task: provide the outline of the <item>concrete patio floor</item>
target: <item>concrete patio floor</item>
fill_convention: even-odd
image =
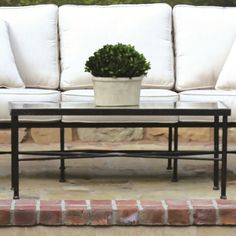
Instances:
[[[26,198],[51,200],[54,199],[153,199],[157,200],[164,199],[192,199],[219,198],[220,191],[212,191],[212,162],[200,161],[179,161],[179,182],[175,183],[171,182],[172,171],[166,169],[167,160],[150,159],[120,158],[116,157],[114,158],[109,158],[70,160],[66,160],[66,182],[61,184],[58,180],[59,172],[59,161],[45,161],[23,162],[20,165],[20,195],[21,199]],[[85,143],[78,142],[67,144],[67,148],[84,148],[117,149],[121,148],[147,149],[164,148],[165,144],[159,144],[139,142],[117,143]],[[6,155],[0,157],[0,199],[8,199],[12,198],[12,192],[10,189],[10,157]],[[236,156],[229,156],[228,163],[228,187],[227,191],[228,199],[236,199]],[[55,149],[59,146],[57,144],[43,145],[38,145],[30,143],[23,143],[20,147],[25,150],[35,150]],[[189,149],[189,147],[199,149],[212,149],[211,144],[192,143],[181,145],[180,149]],[[236,147],[236,144],[230,144],[230,148]],[[4,145],[1,150],[10,148]]]

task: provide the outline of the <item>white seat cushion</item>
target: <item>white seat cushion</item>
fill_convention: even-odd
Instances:
[[[24,87],[24,84],[19,74],[17,67],[15,63],[15,59],[12,51],[8,33],[8,28],[6,22],[0,19],[0,87],[13,88],[20,88]]]
[[[216,89],[225,89],[229,90],[236,89],[236,38],[232,47],[225,63],[217,81],[216,85]]]
[[[55,90],[37,89],[33,89],[28,88],[24,89],[0,89],[0,120],[1,122],[10,121],[9,104],[11,102],[47,102],[56,103],[60,102],[60,92]],[[19,118],[21,119],[19,120],[29,121],[52,121],[60,119],[60,117],[54,116],[47,117],[45,116],[29,117],[23,116]]]
[[[14,54],[16,63],[20,74],[26,86],[26,87],[45,88],[52,88],[50,89],[58,88],[59,84],[58,52],[57,22],[58,12],[58,7],[54,5],[39,5],[37,6],[15,7],[0,7],[0,18],[7,22],[9,31],[9,35],[13,52]]]
[[[174,84],[172,38],[171,34],[172,28],[172,10],[170,6],[166,4],[143,4],[135,5],[133,4],[129,5],[95,6],[82,6],[68,5],[59,7],[59,24],[61,55],[61,65],[62,71],[60,88],[64,90],[79,88],[92,88],[91,74],[84,71],[86,60],[92,55],[94,51],[106,44],[114,44],[118,43],[131,44],[151,62],[151,71],[150,69],[147,76],[143,81],[143,86],[150,87],[167,88],[172,88]]]
[[[229,117],[229,121],[232,122],[236,122],[236,90],[229,91],[223,90],[189,90],[191,91],[186,91],[179,93],[179,97],[180,101],[195,102],[215,102],[220,101],[224,103],[227,107],[231,108],[231,116]],[[185,116],[181,116],[179,117],[180,121],[198,121],[202,122],[207,121],[214,121],[213,117],[204,116],[200,117],[201,116],[195,117]]]
[[[68,122],[107,122],[147,122],[168,123],[172,123],[177,122],[178,118],[177,116],[170,116],[166,117],[162,116],[123,116],[63,116],[61,121]],[[76,102],[94,102],[94,91],[91,89],[72,90],[68,91],[62,93],[62,105],[65,107],[76,107]],[[169,90],[159,89],[141,89],[141,95],[140,100],[146,102],[174,102],[178,100],[178,95],[174,92]],[[70,102],[68,104],[65,102]],[[75,103],[73,106],[73,101]]]
[[[174,19],[175,53],[176,55],[176,90],[180,91],[204,88],[205,89],[215,88],[215,84],[235,39],[236,33],[236,7],[231,7],[225,8],[221,7],[203,6],[199,7],[195,6],[179,5],[173,9]]]

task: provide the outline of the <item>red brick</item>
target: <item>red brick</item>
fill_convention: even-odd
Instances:
[[[31,205],[24,205],[20,206],[15,206],[14,215],[14,224],[17,225],[36,225],[37,221],[37,218],[36,207]]]
[[[166,202],[168,206],[168,221],[169,225],[190,225],[189,214],[190,216],[190,211],[186,201],[182,200],[167,200]]]
[[[143,210],[140,210],[136,201],[134,200],[117,200],[116,203],[117,209],[112,211],[112,202],[109,200],[94,200],[90,201],[91,209],[87,209],[86,201],[82,200],[66,200],[65,203],[64,222],[62,222],[62,216],[61,201],[56,201],[40,201],[39,224],[46,225],[89,225],[110,225],[113,223],[112,219],[115,215],[115,224],[120,225],[164,225],[165,210],[162,205],[161,201],[141,201],[140,203]],[[217,219],[217,211],[212,201],[213,200],[191,200],[191,204],[194,209],[189,209],[188,203],[184,200],[167,200],[166,203],[168,207],[167,217],[168,217],[168,225],[190,225],[190,211],[193,211],[193,225],[215,225],[219,224],[226,225],[236,225],[236,200],[216,200],[219,210],[219,219]],[[15,205],[14,212],[12,212],[12,224],[21,226],[26,225],[26,226],[37,225],[36,200],[16,200]],[[11,200],[0,200],[0,226],[7,226],[11,225]]]
[[[116,223],[120,225],[134,225],[138,224],[138,214],[139,210],[138,209],[136,200],[116,200],[117,209],[116,214]]]
[[[139,211],[137,207],[138,206],[125,206],[119,205],[121,206],[117,206],[116,217],[116,223],[119,225],[137,225],[138,223],[138,215]]]
[[[164,223],[164,209],[161,202],[159,201],[158,201],[145,200],[141,202],[141,207],[142,205],[143,210],[139,212],[139,224],[148,225],[163,225]]]
[[[86,201],[84,200],[65,200],[65,205],[77,205],[78,207],[78,205],[82,206],[86,206]]]
[[[11,209],[10,205],[6,206],[0,206],[0,224],[1,226],[10,225],[10,207]]]
[[[142,206],[158,206],[158,207],[162,206],[162,205],[161,201],[149,200],[142,200],[141,203]]]
[[[192,200],[191,203],[194,211],[193,216],[193,224],[198,225],[215,225],[216,223],[216,210],[211,200]]]
[[[7,206],[11,205],[12,201],[10,200],[0,200],[0,206]]]
[[[21,226],[22,225],[36,225],[37,221],[36,204],[36,200],[30,200],[32,199],[26,200],[28,199],[24,199],[22,200],[16,200],[15,202],[15,206],[13,218],[14,224],[17,225]]]
[[[84,225],[88,224],[89,217],[89,213],[87,209],[87,205],[85,200],[65,200],[65,211],[64,216],[65,216],[64,220],[64,224],[67,225]]]
[[[189,210],[187,209],[170,208],[169,210],[168,208],[168,221],[169,225],[188,225],[190,224],[189,219]]]
[[[12,201],[10,200],[0,200],[0,226],[10,225],[10,217],[11,205]]]
[[[220,199],[216,200],[216,201],[219,206],[223,206],[224,205],[225,206],[236,205],[236,200],[227,200]]]
[[[216,223],[216,209],[215,209],[212,207],[203,206],[201,207],[194,208],[193,220],[193,224],[198,225],[215,225]]]
[[[164,209],[160,207],[161,208],[155,207],[144,207],[142,212],[140,212],[139,222],[140,224],[149,225],[163,225],[164,223]]]
[[[105,206],[111,206],[112,205],[111,200],[91,200],[90,204],[92,205],[90,206],[102,206],[100,205]]]
[[[232,206],[231,208],[223,208],[219,207],[220,223],[220,224],[227,225],[236,225],[236,206]]]
[[[65,208],[65,215],[64,224],[67,225],[84,225],[88,224],[89,216],[89,212],[87,211],[87,207],[82,205],[66,205]]]
[[[112,223],[112,206],[110,205],[91,205],[91,216],[90,214],[91,224],[94,225],[111,225]]]
[[[62,223],[62,217],[61,206],[57,204],[55,205],[45,204],[40,206],[40,216],[39,223],[43,225],[61,225]]]
[[[220,224],[227,225],[236,225],[236,201],[234,200],[217,200],[218,208],[219,208]]]
[[[111,225],[112,223],[112,205],[111,200],[91,200],[90,204],[91,206],[91,216],[90,214],[91,225]]]
[[[19,200],[15,200],[15,205],[17,206],[21,206],[25,205],[30,206],[28,205],[34,206],[32,205],[36,206],[36,200],[30,199],[21,199]]]
[[[49,206],[57,205],[61,205],[61,201],[59,200],[41,200],[40,203],[41,206],[46,206],[51,205]]]
[[[116,205],[119,206],[137,206],[137,204],[136,200],[116,200]]]
[[[194,206],[213,206],[213,204],[212,200],[202,199],[193,199],[195,200],[191,200],[191,205]]]
[[[166,200],[166,205],[167,203],[168,207],[175,208],[188,208],[187,201],[185,200]]]

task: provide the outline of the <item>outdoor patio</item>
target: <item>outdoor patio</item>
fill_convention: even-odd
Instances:
[[[235,235],[235,228],[230,226],[235,224],[236,169],[236,157],[228,155],[228,179],[227,194],[229,201],[219,201],[220,191],[213,191],[212,171],[213,173],[212,162],[200,161],[179,161],[179,183],[171,182],[172,170],[166,170],[168,160],[136,158],[109,158],[66,160],[66,182],[59,183],[59,161],[44,161],[20,162],[20,201],[0,201],[1,208],[0,223],[4,225],[38,226],[36,227],[1,227],[1,235],[28,235],[33,236],[52,235],[82,235],[87,236],[114,235],[157,235],[168,236],[186,235],[201,236],[214,235],[219,236],[223,234],[228,236]],[[163,141],[145,140],[140,141],[106,142],[70,141],[66,143],[67,149],[82,148],[111,149],[166,149],[166,138],[158,137]],[[212,137],[209,133],[198,130],[194,137],[182,134],[182,140],[179,149],[192,149],[208,150],[212,149],[212,140],[205,141]],[[0,159],[0,199],[12,199],[13,194],[10,188],[10,156],[2,155]],[[60,147],[58,143],[45,144],[35,143],[29,138],[20,145],[22,150],[39,150],[56,149]],[[229,149],[235,149],[235,143],[230,131],[230,138]],[[116,199],[115,204],[123,201],[124,206],[108,206],[109,202],[113,204]],[[1,150],[9,150],[10,144],[1,145]],[[187,141],[187,139],[199,138],[205,142]],[[144,209],[140,209],[138,202],[142,204],[148,203],[154,205],[148,206],[142,205]],[[42,135],[43,141],[47,142],[47,137]],[[166,203],[168,204],[168,209],[163,210]],[[79,205],[86,200],[86,205]],[[191,208],[185,209],[189,203]],[[228,227],[219,227],[223,225],[228,225]],[[92,208],[87,207],[89,202]],[[126,227],[119,226],[125,223]],[[163,227],[154,227],[161,224]],[[85,218],[88,213],[90,218]],[[210,136],[204,136],[204,132]],[[180,225],[189,227],[178,227]],[[97,227],[88,227],[92,225]]]
[[[236,69],[236,0],[124,0],[0,0],[0,50],[2,54],[0,61],[0,218],[0,236],[43,236],[47,235],[70,236],[147,236],[185,236],[235,236],[236,216]],[[174,159],[171,168],[169,158]]]
[[[66,160],[66,183],[61,183],[58,181],[59,177],[59,161],[46,161],[20,162],[20,195],[21,199],[39,199],[43,200],[64,199],[88,199],[92,200],[130,199],[151,200],[174,199],[218,199],[221,192],[212,190],[212,162],[183,160],[179,160],[179,183],[171,182],[172,170],[166,170],[167,160],[136,158],[117,158],[109,158],[70,160]],[[67,148],[88,148],[111,149],[128,148],[126,149],[165,148],[165,143],[149,141],[115,142],[116,143],[100,142],[84,142],[79,141],[67,143]],[[12,194],[10,187],[10,156],[1,156],[0,163],[0,199],[12,199]],[[227,193],[228,199],[236,199],[236,160],[235,156],[229,155],[228,160],[228,180]],[[25,150],[42,149],[54,149],[58,148],[58,144],[52,144],[46,145],[31,143],[22,143],[21,148]],[[189,148],[189,146],[202,150],[212,149],[210,143],[185,142],[179,147],[183,149]],[[230,143],[228,148],[235,148],[235,143]],[[6,144],[1,148],[7,150],[10,146]]]

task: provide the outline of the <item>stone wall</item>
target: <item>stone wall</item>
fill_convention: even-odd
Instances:
[[[67,128],[65,132],[65,136],[66,142],[70,142],[79,140],[86,142],[119,142],[140,141],[142,140],[152,142],[167,142],[168,138],[168,128],[85,128],[75,129]],[[25,129],[21,128],[19,138],[21,142],[31,142],[39,144],[55,143],[59,141],[60,137],[59,133],[59,129],[53,128],[39,128]],[[213,130],[209,128],[180,128],[179,131],[179,141],[184,143],[189,142],[209,142],[213,140]],[[0,143],[5,144],[9,144],[11,141],[10,130],[0,130]],[[229,128],[229,142],[236,142],[236,128]]]

